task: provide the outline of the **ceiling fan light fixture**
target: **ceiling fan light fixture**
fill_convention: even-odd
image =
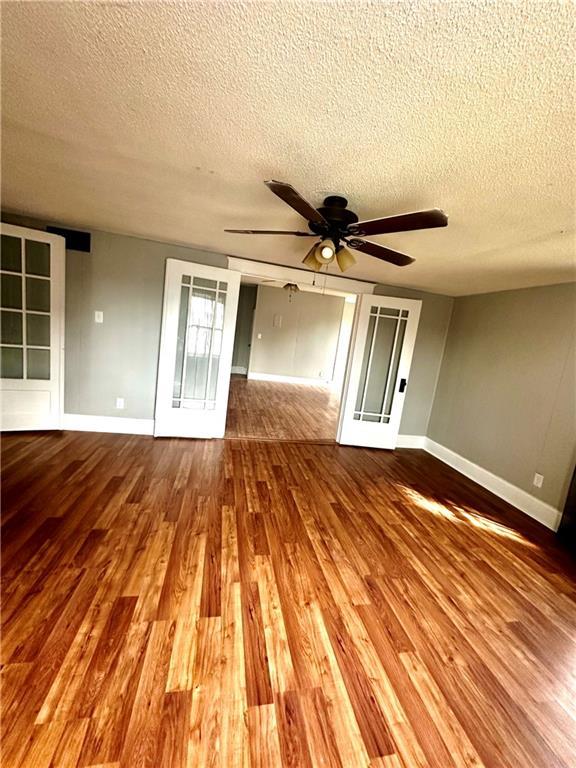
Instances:
[[[345,271],[356,264],[356,260],[353,255],[348,249],[341,245],[336,254],[336,259],[341,272]]]
[[[323,266],[316,257],[316,251],[318,246],[315,244],[310,250],[307,254],[302,263],[315,271],[319,271]]]
[[[333,241],[329,238],[328,238],[321,241],[316,248],[315,255],[319,263],[323,266],[331,263],[334,259],[336,250]]]

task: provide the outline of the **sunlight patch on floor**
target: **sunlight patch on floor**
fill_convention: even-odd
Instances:
[[[518,532],[502,524],[485,517],[473,509],[456,506],[451,508],[433,499],[428,498],[412,488],[400,486],[400,490],[409,501],[424,510],[455,523],[468,523],[481,530],[490,533],[521,543],[526,546],[535,547]]]

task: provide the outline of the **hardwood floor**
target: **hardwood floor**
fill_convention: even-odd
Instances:
[[[422,451],[376,451],[325,445],[244,441],[190,441],[131,436],[66,433],[3,437],[3,624],[2,647],[3,768],[56,768],[80,766],[179,768],[196,766],[376,768],[566,768],[576,765],[576,587],[573,570],[553,544],[553,535]]]
[[[232,376],[225,437],[230,438],[244,437],[280,440],[333,442],[336,436],[339,405],[339,399],[329,387],[323,386],[291,384],[253,380],[249,380],[242,376]]]

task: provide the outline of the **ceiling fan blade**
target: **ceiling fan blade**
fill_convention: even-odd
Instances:
[[[349,230],[351,234],[362,236],[384,234],[415,230],[447,226],[448,222],[448,218],[442,210],[438,209],[428,210],[408,213],[365,221],[356,223],[350,226]]]
[[[351,248],[355,249],[374,257],[398,266],[406,266],[414,262],[413,258],[405,254],[388,248],[379,244],[354,238],[345,241]]]
[[[301,237],[319,237],[315,233],[295,231],[271,230],[257,230],[235,229],[225,229],[224,231],[228,233],[245,234],[254,234],[277,235],[289,235]]]
[[[281,199],[295,210],[307,220],[315,222],[319,224],[327,225],[328,223],[319,211],[318,211],[309,203],[289,184],[273,180],[269,180],[264,182],[269,189]]]

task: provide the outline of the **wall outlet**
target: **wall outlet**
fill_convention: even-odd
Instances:
[[[535,474],[533,480],[533,485],[538,488],[541,488],[543,484],[544,477],[542,474],[536,473]]]
[[[95,311],[94,314],[94,322],[97,323],[102,324],[103,322],[103,311]]]
[[[124,398],[120,397],[117,397],[116,400],[116,409],[124,409],[125,405],[125,403]]]

